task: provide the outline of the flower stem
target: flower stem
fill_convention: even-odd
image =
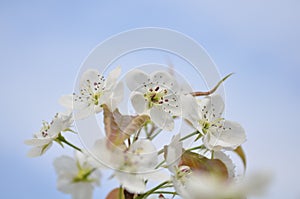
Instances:
[[[120,186],[118,195],[118,199],[123,199],[123,191],[122,186]]]
[[[177,195],[177,193],[176,192],[164,191],[156,191],[151,194],[166,194]]]
[[[166,182],[163,182],[150,190],[147,192],[143,194],[142,194],[135,198],[136,199],[141,199],[146,198],[150,195],[154,193],[155,191],[159,189],[165,185],[169,183],[169,181],[164,181]]]
[[[199,145],[201,146],[194,147],[186,150],[188,151],[197,150],[197,149],[201,149],[205,148],[204,145]]]
[[[82,150],[68,141],[60,134],[59,135],[56,139],[57,142],[60,143],[64,143],[78,151],[82,152]]]
[[[155,168],[156,169],[157,169],[161,166],[167,161],[164,160],[158,164]]]
[[[62,141],[62,142],[68,145],[78,151],[82,152],[82,150],[76,146],[66,140]]]
[[[200,133],[199,131],[196,131],[186,136],[181,138],[180,141],[186,140],[187,139],[191,137]]]

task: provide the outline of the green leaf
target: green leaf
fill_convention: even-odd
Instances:
[[[185,151],[182,156],[181,159],[180,165],[184,165],[189,166],[192,170],[196,171],[207,172],[207,173],[216,175],[225,179],[229,178],[228,177],[228,172],[226,166],[221,160],[215,159],[209,159],[204,156],[201,155],[190,151]]]

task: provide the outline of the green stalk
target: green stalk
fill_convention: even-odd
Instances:
[[[181,138],[180,141],[186,140],[187,139],[191,137],[200,133],[199,131],[196,131],[186,136]]]
[[[176,192],[166,191],[156,191],[151,194],[165,194],[178,195]]]
[[[169,183],[169,181],[164,181],[166,182],[163,182],[147,192],[143,194],[142,194],[135,198],[136,199],[141,199],[146,198],[150,195],[154,193],[155,191],[159,189],[165,185]]]
[[[59,134],[55,141],[59,143],[59,144],[64,143],[78,151],[82,152],[82,150],[68,141],[60,134]]]

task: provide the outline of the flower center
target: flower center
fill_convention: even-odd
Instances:
[[[154,88],[156,89],[150,88],[144,95],[145,99],[149,102],[148,107],[150,108],[154,106],[155,105],[160,105],[164,103],[164,102],[168,102],[168,99],[164,99],[164,96],[169,92],[165,89],[160,89],[160,87],[158,86]]]
[[[48,131],[50,128],[50,124],[47,122],[43,122],[43,126],[40,131],[42,136],[45,137],[49,136],[48,135]]]
[[[211,123],[206,120],[200,120],[199,122],[202,127],[202,130],[204,134],[206,134],[208,130],[211,126]]]
[[[79,169],[77,175],[77,176],[74,177],[73,180],[74,183],[81,182],[91,182],[94,180],[92,179],[87,178],[91,175],[90,174],[95,170],[93,169],[86,169],[79,167],[78,168]]]
[[[97,92],[93,94],[93,98],[92,99],[94,103],[94,105],[99,105],[99,101],[101,96],[101,93],[99,92]]]
[[[187,182],[186,181],[189,177],[192,172],[189,166],[182,165],[184,166],[180,166],[177,171],[176,174],[176,178],[182,182],[183,183]]]

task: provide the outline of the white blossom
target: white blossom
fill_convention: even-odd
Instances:
[[[98,113],[102,111],[102,105],[105,104],[109,107],[111,111],[114,111],[122,99],[123,97],[123,85],[121,82],[117,83],[117,80],[120,75],[121,71],[121,67],[119,67],[110,72],[106,80],[96,69],[89,69],[83,73],[80,82],[80,90],[79,94],[73,93],[73,95],[65,95],[60,98],[60,104],[68,108],[76,110],[75,115],[77,119],[83,119],[88,117],[93,114]]]
[[[269,173],[256,173],[248,177],[245,177],[238,180],[234,179],[224,180],[217,176],[206,173],[198,173],[194,172],[186,182],[186,191],[184,196],[183,194],[183,198],[188,199],[225,199],[229,198],[234,199],[239,199],[244,198],[247,196],[261,196],[265,191],[266,187],[269,183],[270,179]]]
[[[191,97],[187,99],[186,104],[190,104],[189,114],[186,114],[185,116],[199,132],[203,134],[203,142],[207,149],[218,151],[224,149],[232,150],[240,145],[245,142],[246,138],[245,132],[241,125],[233,121],[225,120],[222,116],[224,109],[224,103],[222,97],[219,95],[212,95],[205,98],[197,102]]]
[[[180,134],[177,134],[177,135],[173,137],[171,142],[168,146],[167,145],[165,150],[166,154],[165,157],[166,163],[168,167],[172,174],[171,178],[175,189],[177,193],[181,195],[185,195],[186,190],[185,189],[185,184],[192,172],[189,166],[183,165],[179,165],[181,158],[183,152],[182,143],[180,140]]]
[[[56,172],[58,176],[57,183],[57,189],[62,192],[67,194],[71,194],[73,199],[93,199],[93,191],[94,187],[100,185],[100,179],[101,175],[100,171],[95,169],[88,161],[88,155],[80,152],[76,151],[74,160],[72,157],[66,156],[62,156],[54,160],[54,165]]]
[[[146,188],[145,182],[152,177],[152,171],[155,177],[155,167],[157,164],[157,152],[155,147],[150,140],[139,140],[135,142],[127,149],[122,150],[119,148],[112,150],[107,147],[107,140],[101,139],[96,142],[93,148],[93,153],[101,163],[100,164],[110,168],[114,169],[114,175],[123,187],[128,191],[134,193],[143,193]]]
[[[168,72],[162,71],[158,71],[154,72],[149,75],[140,70],[136,69],[127,74],[126,79],[127,84],[128,88],[132,91],[131,97],[131,101],[133,106],[135,110],[138,114],[146,114],[150,115],[152,121],[159,127],[166,130],[172,130],[174,127],[174,123],[173,116],[179,116],[181,112],[180,103],[179,87],[177,83],[175,78],[171,76]]]
[[[64,131],[70,130],[71,124],[72,126],[73,120],[72,114],[73,113],[70,112],[66,113],[57,113],[51,122],[49,123],[45,121],[44,120],[43,125],[39,132],[35,133],[32,139],[28,140],[25,141],[25,144],[32,146],[34,147],[29,151],[27,155],[30,157],[35,157],[40,156],[43,154],[52,146],[52,142],[56,140],[60,133]]]

